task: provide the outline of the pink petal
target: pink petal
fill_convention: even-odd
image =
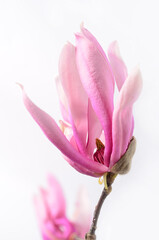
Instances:
[[[69,239],[69,236],[72,235],[73,231],[74,233],[74,228],[71,222],[66,218],[59,218],[61,219],[56,219],[56,223],[59,227],[59,231],[60,230],[61,230],[61,226],[62,227],[62,231],[60,231],[57,232],[56,235],[57,239],[61,239],[61,240],[65,239]]]
[[[41,228],[43,221],[44,221],[46,220],[48,216],[47,217],[47,213],[46,209],[45,204],[42,197],[40,196],[42,195],[35,195],[34,198],[34,205],[35,209],[39,224],[40,228]]]
[[[60,185],[56,179],[51,175],[48,175],[48,186],[47,190],[46,190],[42,188],[40,190],[40,195],[35,197],[34,202],[37,214],[40,227],[44,239],[59,239],[63,240],[68,238],[74,230],[72,223],[68,221],[68,220],[65,215],[65,211],[66,209],[64,196]]]
[[[113,71],[114,77],[115,75],[115,80],[117,84],[117,85],[119,92],[121,88],[128,75],[126,66],[121,57],[117,41],[115,41],[111,43],[108,49],[108,54],[111,65]]]
[[[43,224],[43,234],[50,240],[58,239],[59,240],[69,239],[69,237],[72,233],[74,230],[72,225],[68,220],[66,217],[64,218],[60,218],[55,220],[55,225],[50,221],[47,222]]]
[[[49,226],[51,226],[52,230],[54,227],[55,229],[54,220],[51,215],[49,207],[47,201],[47,193],[44,188],[43,190],[41,187],[39,196],[35,196],[34,200],[34,204],[38,220],[40,229],[44,240],[53,240],[55,239],[53,235],[51,235]]]
[[[128,77],[126,81],[125,81],[121,90],[119,96],[117,103],[114,110],[113,117],[113,149],[111,157],[111,161],[110,168],[118,161],[125,152],[131,139],[133,131],[133,121],[132,110],[134,102],[136,101],[140,94],[142,87],[142,79],[141,74],[139,68],[136,68]]]
[[[75,138],[80,151],[85,153],[86,142],[86,138],[88,129],[87,124],[87,117],[88,99],[87,95],[81,83],[81,82],[77,68],[76,64],[75,53],[75,48],[71,43],[67,43],[64,47],[61,54],[59,62],[59,75],[63,89],[67,98],[70,112],[70,122],[72,125],[74,133]]]
[[[76,163],[72,161],[68,158],[65,156],[64,155],[65,160],[75,169],[79,172],[83,174],[88,175],[94,177],[99,177],[100,175],[104,175],[102,174],[98,174],[87,169]]]
[[[79,192],[78,192],[76,204],[74,214],[72,220],[76,230],[78,237],[81,237],[83,240],[85,235],[89,230],[91,222],[91,215],[90,200],[88,196],[88,194],[85,188],[83,188],[85,187],[81,188]]]
[[[92,106],[100,121],[103,129],[104,129],[106,146],[105,151],[105,163],[108,167],[109,164],[111,151],[112,151],[112,122],[113,102],[114,84],[114,80],[110,69],[109,64],[99,50],[99,46],[96,46],[95,42],[90,40],[81,34],[76,34],[77,50],[77,64],[81,79],[84,87],[91,101]]]
[[[111,72],[111,68],[109,62],[105,53],[101,46],[96,39],[91,33],[92,32],[89,32],[86,28],[85,29],[83,24],[82,23],[81,26],[81,32],[83,35],[84,36],[92,42],[103,56],[105,58],[105,62],[106,60],[108,67],[109,65],[109,69]]]
[[[24,89],[23,91],[23,100],[26,107],[29,112],[34,119],[40,127],[49,140],[66,156],[72,161],[74,162],[83,168],[93,173],[96,173],[97,176],[102,174],[107,171],[107,167],[105,167],[105,166],[92,161],[92,160],[80,154],[77,150],[73,148],[69,141],[66,138],[54,120],[45,112],[36,106],[28,97],[25,93]]]
[[[55,232],[55,228],[54,223],[53,225],[51,221],[46,221],[48,222],[44,222],[43,225],[42,230],[43,240],[57,240],[56,236],[53,234]]]
[[[69,112],[68,108],[69,110],[67,99],[65,93],[63,89],[63,87],[59,78],[60,77],[56,77],[55,79],[56,83],[56,86],[59,98],[60,106],[61,111],[63,119],[67,122],[69,122],[70,121],[69,116]]]
[[[72,133],[72,128],[71,130],[70,125],[65,122],[64,123],[61,119],[60,121],[60,128],[71,144],[74,148],[78,151],[78,150],[74,137]],[[97,175],[97,174],[93,172],[88,170],[89,169],[84,168],[80,165],[72,161],[64,155],[65,156],[63,156],[68,163],[78,171],[81,173],[92,176],[96,177]],[[87,151],[91,150],[89,148],[90,144],[89,143]],[[98,131],[100,129],[97,129],[97,133]],[[93,125],[92,126],[93,128]]]
[[[57,178],[53,177],[50,173],[50,175],[48,175],[48,187],[47,192],[48,190],[48,195],[47,200],[52,217],[57,218],[64,217],[65,215],[66,208],[66,204],[64,196],[62,189],[60,185],[56,179]]]
[[[88,106],[88,136],[87,147],[87,151],[91,157],[93,153],[93,152],[96,147],[96,138],[99,138],[101,134],[102,130],[102,127],[100,122],[98,118],[97,117],[97,116],[92,107],[90,100],[89,99]]]

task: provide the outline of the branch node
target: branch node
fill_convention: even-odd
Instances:
[[[96,236],[93,234],[87,233],[85,236],[85,240],[96,240]]]

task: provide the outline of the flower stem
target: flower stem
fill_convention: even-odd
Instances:
[[[107,190],[104,186],[104,188],[97,204],[95,208],[94,214],[93,217],[92,224],[88,233],[86,233],[85,238],[85,240],[96,240],[96,237],[95,232],[97,228],[97,223],[101,209],[104,202],[106,198],[109,194],[111,192],[112,188],[111,186],[113,182],[117,175],[112,173],[109,173],[107,176],[107,182],[108,188]]]
[[[88,233],[86,234],[85,239],[86,240],[95,240],[96,238],[95,232],[97,228],[97,223],[101,209],[104,202],[106,198],[109,194],[111,192],[111,188],[110,186],[108,190],[105,189],[105,186],[104,188],[101,195],[97,205],[96,205],[93,218],[91,227]]]

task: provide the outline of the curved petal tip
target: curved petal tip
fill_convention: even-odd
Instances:
[[[21,83],[17,82],[16,83],[23,91],[24,89],[24,87]]]
[[[84,22],[82,21],[80,25],[80,31],[81,29],[81,32],[84,27]]]
[[[120,50],[119,49],[119,45],[117,40],[114,41],[109,45],[108,52],[112,54],[114,54],[118,57],[121,58]]]

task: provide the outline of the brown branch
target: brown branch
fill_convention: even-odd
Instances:
[[[104,202],[106,198],[109,194],[111,192],[112,188],[111,186],[114,180],[117,175],[117,174],[110,173],[107,175],[107,179],[108,189],[105,189],[105,186],[104,188],[101,195],[97,205],[96,205],[93,217],[92,224],[90,230],[85,236],[85,240],[96,240],[96,237],[95,232],[97,228],[97,223],[101,209]]]
[[[104,188],[101,195],[97,205],[95,208],[94,214],[91,227],[89,232],[86,234],[85,239],[88,240],[95,240],[96,238],[95,232],[97,228],[97,223],[101,209],[104,202],[104,201],[111,191],[111,185],[108,189],[107,191],[105,188],[104,186]]]

